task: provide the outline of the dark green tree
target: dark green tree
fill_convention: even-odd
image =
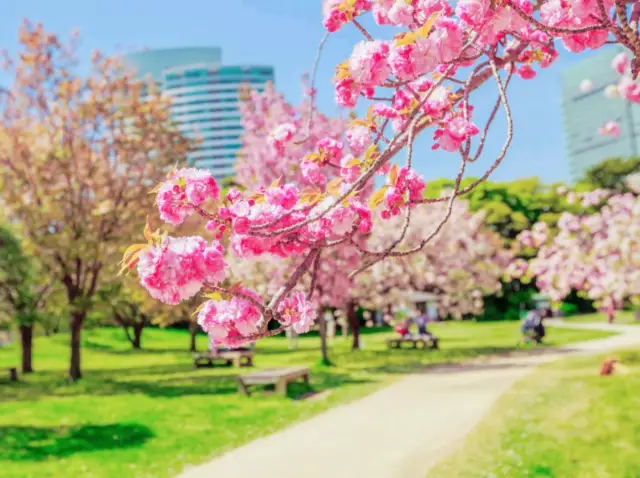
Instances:
[[[632,174],[640,172],[640,157],[633,157],[628,159],[616,158],[607,159],[589,169],[586,173],[584,178],[579,182],[579,186],[583,186],[597,188],[611,189],[621,193],[632,192],[628,187],[626,183],[626,177]]]
[[[49,284],[38,284],[36,280],[37,275],[33,261],[25,254],[17,237],[7,227],[0,227],[0,303],[5,312],[5,315],[13,318],[19,330],[21,339],[22,373],[28,373],[33,372],[33,336],[34,326],[41,316],[45,300],[54,288]]]

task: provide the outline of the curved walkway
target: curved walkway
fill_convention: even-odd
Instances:
[[[498,397],[518,379],[526,375],[537,365],[571,354],[586,354],[599,353],[640,344],[640,326],[623,326],[603,324],[572,324],[549,319],[548,326],[615,331],[620,333],[611,337],[574,344],[558,349],[526,356],[495,357],[457,365],[440,366],[408,376],[392,385],[358,401],[338,407],[280,432],[254,441],[201,466],[189,468],[178,478],[215,478],[225,476],[237,478],[423,478],[431,467],[457,446],[469,431],[475,427]]]

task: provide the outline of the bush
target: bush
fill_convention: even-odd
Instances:
[[[564,317],[566,317],[576,315],[579,313],[579,308],[576,304],[563,302],[560,307],[560,314]]]

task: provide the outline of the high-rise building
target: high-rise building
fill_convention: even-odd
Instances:
[[[604,93],[606,86],[616,84],[620,78],[611,65],[613,59],[620,49],[611,48],[587,58],[579,63],[566,68],[562,75],[562,104],[564,120],[565,141],[571,174],[574,180],[579,180],[590,167],[608,158],[636,156],[640,150],[640,106],[628,102],[619,98],[607,98]],[[618,137],[598,135],[598,130],[608,119],[619,122],[621,131]],[[582,92],[579,85],[585,80],[591,81],[591,90]]]
[[[221,59],[221,49],[214,47],[194,47],[151,50],[129,54],[125,59],[125,63],[136,71],[138,77],[151,77],[161,90],[172,97],[172,114],[180,129],[187,137],[202,139],[197,151],[190,153],[189,162],[197,167],[209,169],[217,179],[234,174],[233,166],[240,148],[243,129],[240,119],[239,104],[239,90],[246,85],[259,91],[263,90],[265,83],[274,81],[274,69],[268,66],[231,66],[223,65]]]

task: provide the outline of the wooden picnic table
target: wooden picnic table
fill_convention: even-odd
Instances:
[[[420,344],[423,349],[427,348],[434,349],[439,349],[439,339],[435,337],[430,338],[428,337],[401,337],[399,338],[391,338],[386,341],[388,348],[401,348],[403,343],[408,343],[412,345],[411,349],[412,348],[416,348]]]
[[[204,353],[193,354],[194,362],[194,368],[198,368],[207,365],[211,366],[216,362],[223,362],[228,365],[233,365],[237,367],[249,367],[253,366],[253,360],[254,350],[225,350],[221,351],[211,351]]]
[[[237,377],[238,385],[238,391],[246,395],[250,395],[249,386],[258,385],[275,385],[276,393],[287,395],[287,385],[299,379],[303,379],[304,383],[309,385],[309,369],[305,367],[291,367],[293,368],[273,369],[263,370]]]

